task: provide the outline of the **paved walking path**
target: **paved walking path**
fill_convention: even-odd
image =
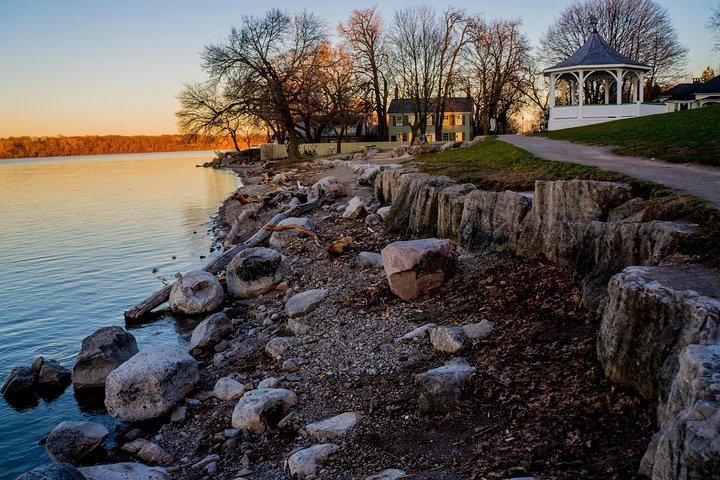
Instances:
[[[517,135],[501,135],[500,140],[516,146],[546,160],[571,162],[591,166],[622,173],[626,175],[663,184],[681,193],[688,193],[709,200],[720,208],[720,168],[690,164],[681,164],[649,159],[644,157],[623,156],[612,154],[611,147],[591,146],[562,141],[548,139],[544,137]]]

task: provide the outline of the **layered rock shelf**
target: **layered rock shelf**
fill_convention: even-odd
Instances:
[[[540,256],[564,266],[572,267],[582,282],[583,304],[602,318],[597,344],[598,357],[609,380],[630,386],[646,398],[658,401],[658,432],[653,439],[642,462],[641,473],[655,479],[695,479],[720,478],[720,335],[720,272],[707,266],[693,264],[680,253],[680,247],[697,233],[697,225],[679,222],[641,221],[646,201],[633,196],[630,186],[621,183],[578,180],[536,182],[534,192],[482,191],[469,184],[458,185],[445,177],[433,177],[405,168],[393,168],[379,172],[373,188],[380,203],[391,205],[385,219],[387,229],[413,237],[437,236],[451,239],[465,252],[505,250],[524,256]]]

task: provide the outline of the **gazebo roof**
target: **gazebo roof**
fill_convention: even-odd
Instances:
[[[633,68],[641,70],[651,70],[651,67],[629,58],[621,54],[607,43],[600,35],[597,31],[594,30],[583,46],[567,59],[545,70],[544,72],[546,76],[553,72],[571,70],[569,69],[578,68],[600,66],[620,66]]]

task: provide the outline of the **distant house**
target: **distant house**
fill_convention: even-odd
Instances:
[[[662,94],[659,98],[660,101],[666,103],[668,107],[668,111],[677,111],[698,108],[715,104],[720,104],[720,76],[717,76],[703,84],[698,78],[691,83],[683,83],[675,86]]]
[[[442,138],[435,138],[435,127],[432,116],[428,117],[426,137],[427,142],[440,141],[464,141],[472,139],[472,122],[474,105],[472,98],[460,97],[454,97],[447,100],[442,129]],[[391,100],[388,110],[388,128],[390,141],[409,142],[411,138],[411,126],[414,122],[412,99],[395,99]]]

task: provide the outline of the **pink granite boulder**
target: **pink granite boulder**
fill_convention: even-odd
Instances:
[[[449,240],[444,240],[431,238],[418,240],[394,242],[383,249],[381,253],[384,268],[392,292],[404,300],[411,301],[442,284],[456,269],[458,256],[454,244]]]

